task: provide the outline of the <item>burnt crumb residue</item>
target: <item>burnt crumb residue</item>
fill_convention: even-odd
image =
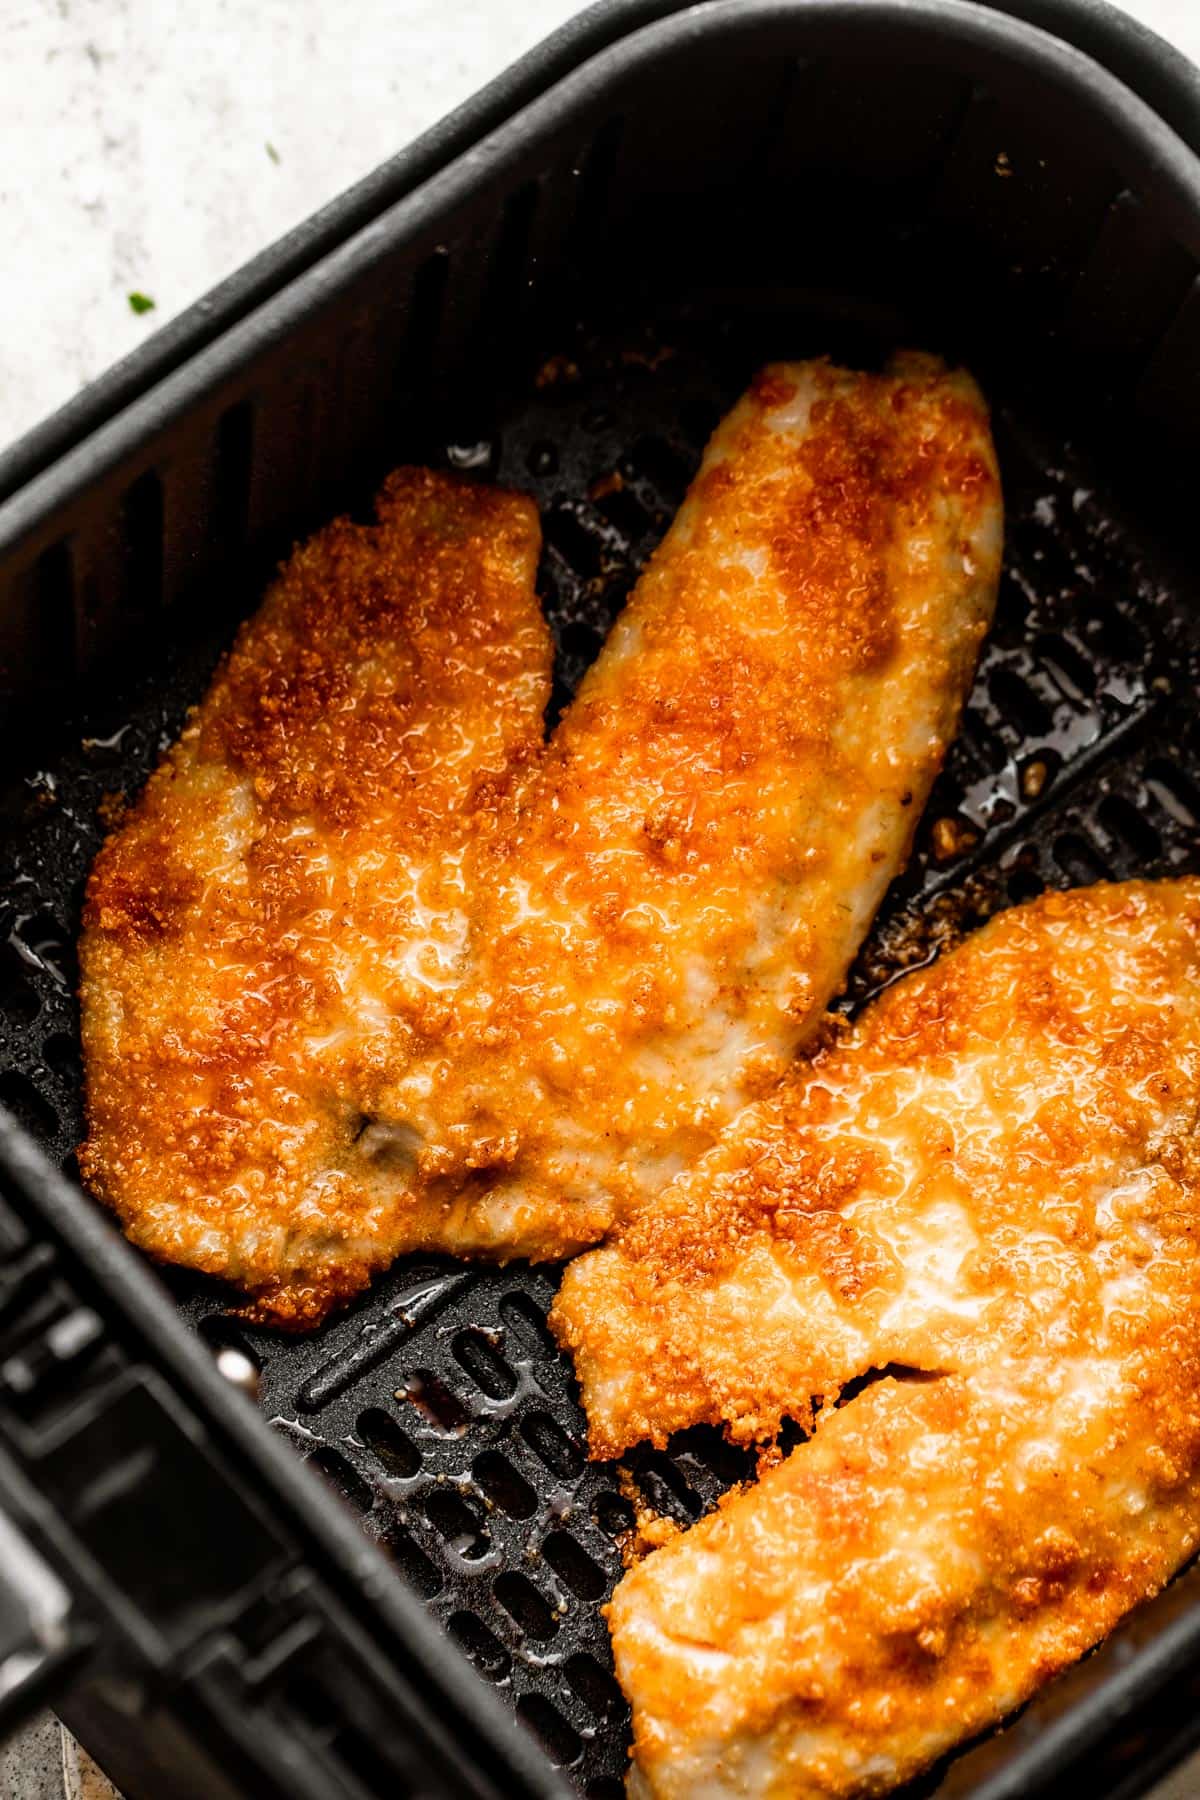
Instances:
[[[931,828],[931,842],[934,856],[940,862],[946,862],[974,848],[979,841],[980,832],[961,818],[943,816],[936,819]]]
[[[896,912],[878,925],[859,957],[847,991],[847,1001],[856,1006],[879,993],[906,974],[929,965],[1005,905],[1005,889],[992,871],[969,877],[962,885],[934,896],[931,900]]]
[[[647,1501],[637,1480],[628,1468],[622,1466],[617,1470],[619,1491],[632,1510],[634,1522],[619,1536],[618,1545],[625,1568],[630,1569],[652,1552],[678,1536],[683,1528],[677,1521],[659,1512]]]
[[[1047,760],[1042,757],[1033,757],[1022,766],[1020,777],[1021,793],[1024,800],[1031,801],[1040,798],[1050,778],[1050,770]]]
[[[546,388],[566,383],[573,384],[579,382],[580,372],[577,363],[569,356],[559,353],[547,357],[538,368],[535,377],[535,385],[539,388]]]

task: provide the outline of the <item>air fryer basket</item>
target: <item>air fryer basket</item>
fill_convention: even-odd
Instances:
[[[69,1172],[81,1124],[73,946],[83,881],[112,795],[132,795],[202,689],[213,660],[291,542],[344,506],[364,512],[378,478],[398,461],[433,460],[525,488],[538,498],[547,543],[539,582],[558,646],[557,708],[572,690],[670,515],[720,411],[768,357],[825,353],[875,361],[899,344],[924,344],[969,362],[992,396],[1008,506],[1008,560],[999,609],[962,729],[926,814],[910,869],[895,886],[848,985],[854,1007],[962,928],[1047,886],[1200,867],[1200,639],[1188,510],[1200,459],[1200,167],[1191,149],[1110,73],[1028,25],[956,0],[709,0],[600,46],[475,148],[349,236],[42,472],[0,512],[0,673],[8,698],[0,936],[0,1100]],[[588,1464],[573,1378],[544,1326],[556,1271],[470,1267],[424,1258],[403,1263],[312,1339],[284,1338],[234,1323],[212,1285],[168,1271],[167,1289],[208,1350],[236,1349],[257,1372],[266,1419],[345,1499],[433,1613],[583,1794],[609,1800],[621,1793],[628,1731],[599,1609],[619,1575],[633,1492],[682,1524],[698,1518],[749,1465],[707,1429],[613,1466]],[[1099,1793],[1132,1793],[1187,1742],[1200,1644],[1200,1596],[1189,1574],[1010,1727],[922,1787],[998,1800],[1087,1778]],[[113,1694],[82,1675],[62,1708],[135,1796],[163,1791],[121,1734]],[[1178,128],[1200,123],[1199,93],[1140,41]],[[1050,12],[1123,57],[1103,8],[1057,0]],[[116,1321],[127,1257],[116,1247],[99,1282]]]

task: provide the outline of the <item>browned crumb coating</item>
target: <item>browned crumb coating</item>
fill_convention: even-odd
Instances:
[[[85,1180],[114,1207],[133,1240],[156,1256],[238,1281],[283,1323],[304,1323],[361,1286],[380,1261],[377,1239],[395,1177],[360,1146],[379,1086],[442,1028],[465,945],[468,866],[497,827],[514,774],[540,749],[552,651],[533,586],[540,532],[530,500],[420,470],[399,470],[383,488],[374,527],[337,520],[291,557],[259,613],[247,624],[180,738],[98,858],[88,886],[81,951],[89,1135],[80,1155]]]
[[[597,1240],[692,1161],[818,1027],[908,841],[954,725],[995,598],[1002,535],[999,487],[984,404],[969,377],[911,355],[880,376],[809,363],[768,368],[718,428],[687,499],[544,755],[540,738],[550,650],[532,589],[538,531],[530,502],[413,470],[392,478],[374,530],[339,521],[296,555],[130,817],[104,848],[90,884],[82,948],[89,1118],[84,1174],[147,1250],[242,1283],[260,1316],[311,1323],[404,1251],[420,1248],[556,1259]]]
[[[1112,885],[1049,897],[1000,917],[926,971],[907,977],[864,1014],[850,1037],[816,1058],[615,1244],[574,1264],[560,1302],[558,1326],[575,1344],[600,1448],[706,1417],[755,1436],[869,1369],[908,1366],[818,1415],[813,1437],[703,1523],[655,1552],[619,1586],[610,1611],[618,1673],[634,1708],[637,1765],[629,1791],[648,1800],[832,1800],[883,1794],[1009,1712],[1169,1578],[1200,1540],[1200,880]]]

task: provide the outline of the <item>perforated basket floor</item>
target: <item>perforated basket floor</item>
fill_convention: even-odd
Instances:
[[[557,1272],[519,1267],[498,1271],[421,1259],[398,1266],[363,1300],[312,1339],[284,1339],[231,1324],[216,1290],[181,1274],[167,1277],[181,1307],[210,1344],[239,1343],[260,1367],[266,1416],[343,1494],[449,1630],[591,1800],[616,1800],[627,1760],[627,1713],[612,1676],[601,1607],[618,1576],[632,1509],[615,1467],[588,1464],[572,1376],[544,1327]],[[1087,459],[1038,425],[998,380],[993,394],[1009,516],[1007,569],[997,617],[960,735],[924,820],[911,869],[894,888],[850,981],[846,1003],[856,1005],[963,927],[1046,886],[1195,867],[1200,800],[1197,633],[1180,584],[1123,519]],[[743,341],[683,322],[667,344],[643,334],[559,344],[499,428],[453,447],[396,443],[394,461],[428,455],[533,491],[547,538],[541,587],[559,647],[558,705],[569,694],[680,497],[715,418],[762,359],[828,348],[823,341]],[[69,749],[49,766],[21,772],[9,801],[0,906],[0,1098],[64,1161],[81,1131],[73,942],[83,881],[103,830],[98,812],[106,794],[133,794],[200,691],[218,645],[174,658],[169,675],[77,720]],[[692,1432],[665,1454],[635,1453],[626,1468],[650,1505],[684,1523],[698,1518],[748,1466],[714,1432]]]

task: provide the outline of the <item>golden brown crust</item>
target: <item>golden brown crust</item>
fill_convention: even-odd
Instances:
[[[810,1398],[831,1399],[864,1370],[900,1363],[932,1371],[970,1367],[997,1342],[1013,1350],[1039,1336],[1039,1305],[1072,1305],[1076,1329],[1086,1332],[1102,1275],[1079,1257],[1095,1243],[1097,1205],[1125,1172],[1173,1168],[1189,1155],[1200,1096],[1199,883],[1125,883],[1054,895],[1000,916],[928,969],[903,979],[866,1012],[851,1033],[801,1066],[769,1099],[744,1113],[717,1147],[609,1244],[570,1266],[551,1320],[577,1360],[594,1454],[611,1455],[644,1435],[657,1441],[697,1419],[721,1423],[743,1439],[773,1435],[786,1415],[808,1418]],[[1159,1226],[1180,1257],[1190,1257],[1193,1222],[1184,1213]]]
[[[630,1789],[644,1800],[830,1800],[884,1794],[1017,1706],[1168,1579],[1200,1539],[1200,880],[1104,886],[1041,900],[997,919],[930,969],[906,978],[865,1014],[849,1040],[827,1051],[728,1135],[728,1142],[614,1245],[572,1266],[557,1323],[582,1334],[586,1396],[614,1432],[716,1415],[749,1434],[774,1429],[793,1396],[832,1395],[862,1370],[896,1363],[925,1373],[920,1380],[883,1379],[817,1417],[813,1437],[702,1524],[653,1554],[621,1583],[610,1610],[618,1672],[634,1709],[637,1767]],[[613,1399],[636,1341],[640,1387]]]
[[[441,1028],[463,950],[464,862],[495,831],[512,777],[540,750],[551,650],[532,585],[540,536],[530,501],[421,470],[399,470],[383,488],[374,528],[337,520],[291,557],[259,613],[244,627],[205,700],[98,858],[87,890],[81,948],[89,1136],[80,1154],[84,1176],[146,1250],[243,1283],[274,1319],[307,1325],[362,1285],[376,1266],[382,1159],[358,1150],[380,1082]]]
[[[609,1610],[619,1679],[633,1705],[636,1766],[629,1793],[651,1800],[864,1800],[890,1791],[1007,1714],[1104,1636],[1128,1609],[1158,1589],[1200,1542],[1200,1423],[1193,1400],[1199,1380],[1195,1276],[1172,1296],[1186,1308],[1180,1321],[1153,1313],[1121,1338],[1007,1360],[920,1386],[883,1380],[819,1422],[814,1438],[705,1521],[653,1553],[620,1583]]]
[[[392,479],[374,535],[342,521],[298,554],[134,813],[101,853],[90,889],[83,953],[90,1131],[84,1171],[146,1248],[241,1281],[260,1315],[305,1325],[403,1251],[423,1247],[554,1258],[590,1242],[707,1146],[742,1100],[768,1087],[838,986],[908,838],[953,726],[994,600],[1000,549],[999,489],[983,404],[970,379],[916,357],[885,377],[802,363],[769,369],[716,433],[692,492],[543,759],[534,722],[545,695],[545,637],[529,589],[537,540],[528,503],[410,470]]]
[[[390,1114],[416,1125],[429,1198],[444,1197],[458,1247],[558,1258],[597,1238],[709,1145],[740,1103],[769,1087],[838,988],[886,884],[903,860],[915,819],[954,727],[996,593],[1002,508],[985,407],[970,379],[915,356],[884,377],[851,373],[820,362],[768,368],[718,429],[683,507],[567,714],[502,843],[476,915],[477,977],[463,992],[428,1095],[401,1081],[388,1099]]]

